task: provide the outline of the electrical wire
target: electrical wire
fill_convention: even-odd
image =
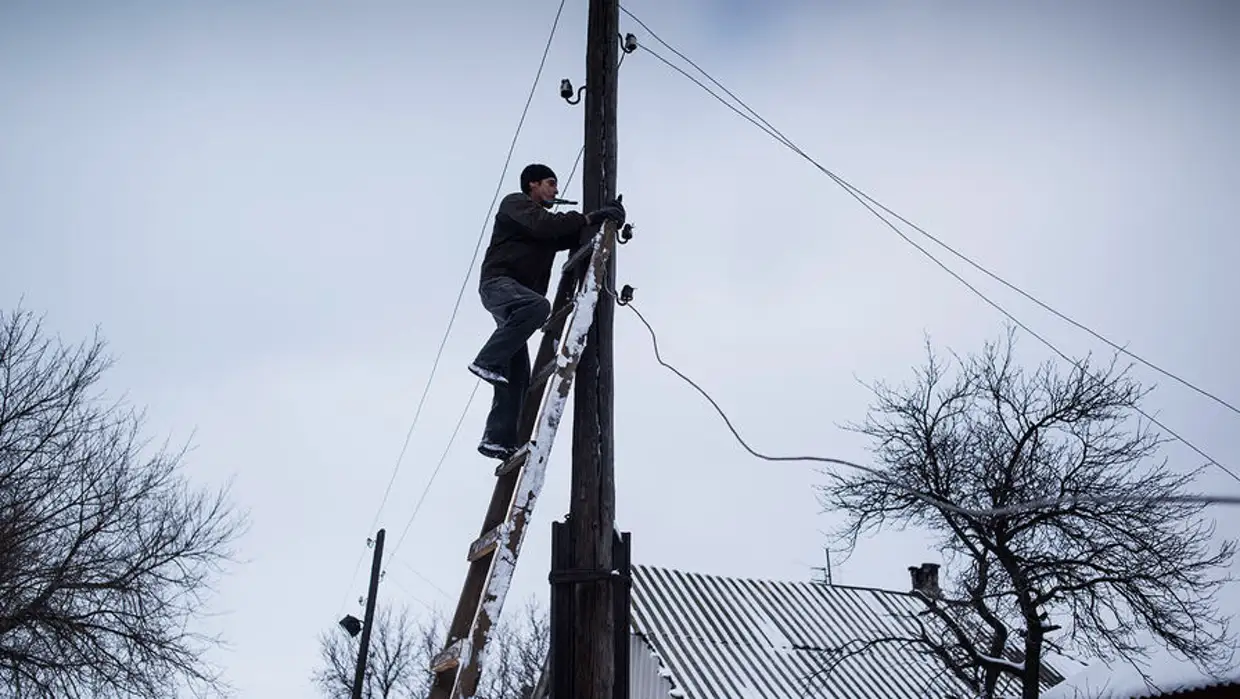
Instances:
[[[658,42],[695,69],[755,117],[757,121],[734,109],[738,113],[801,156],[847,189],[851,189],[871,203],[923,235],[962,261],[1060,319],[1089,334],[1106,345],[1207,398],[1240,415],[1240,407],[1170,371],[1161,367],[1123,347],[1089,327],[1054,308],[965,255],[921,227],[874,199],[858,188],[843,181],[812,158],[743,101],[692,60],[660,37],[638,18],[622,6],[621,10],[641,26]],[[648,53],[694,82],[726,105],[730,105],[699,81],[657,53],[646,48]]]
[[[478,379],[474,384],[471,392],[446,445],[412,513],[407,521],[401,534],[391,552],[390,558],[394,559],[397,551],[404,540],[413,522],[420,510],[438,473],[441,469],[462,426],[474,398],[482,381]]]
[[[401,562],[407,569],[442,595],[449,598],[452,596],[449,593],[432,580],[428,578],[416,569],[406,562],[402,560]]]
[[[879,212],[876,206],[889,213],[978,269],[1059,316],[1081,327],[1085,327],[1021,290],[896,213],[819,163],[767,122],[764,118],[682,53],[660,38],[642,21],[626,9],[620,8],[660,43],[694,67],[738,103],[755,116],[749,116],[725,100],[702,82],[652,49],[644,45],[638,47],[696,84],[725,106],[805,159],[836,183],[903,239],[983,300],[1067,362],[1079,367],[1079,363],[1070,358],[1047,339],[1034,331],[959,275],[931,253],[913,240]],[[1170,427],[1137,407],[1139,414],[1235,480],[1240,482],[1240,475],[1223,465]],[[1090,330],[1089,332],[1119,351],[1239,413],[1231,404],[1180,377],[1150,363]]]
[[[407,450],[410,439],[424,406],[445,346],[457,316],[471,274],[482,246],[493,209],[501,194],[514,151],[544,68],[566,1],[560,0],[535,76],[509,147],[494,195],[480,231],[473,255],[468,266],[446,328],[438,348],[428,377],[392,472],[369,530],[374,530],[389,496]],[[352,589],[365,556],[364,550],[355,566],[349,585]]]
[[[999,517],[1051,507],[1085,503],[1105,503],[1126,502],[1150,504],[1176,502],[1210,504],[1240,505],[1240,495],[1177,495],[1154,497],[1112,496],[1071,496],[1033,500],[993,509],[977,509],[958,506],[893,480],[879,470],[839,458],[809,455],[803,456],[780,456],[767,454],[757,451],[744,439],[727,414],[715,399],[699,384],[664,359],[659,348],[657,332],[631,300],[622,304],[638,318],[649,334],[656,362],[693,388],[714,408],[736,440],[747,452],[756,458],[770,462],[818,462],[845,466],[865,472],[886,484],[937,508],[975,519]],[[614,290],[605,289],[610,296],[616,297]]]
[[[1220,397],[1128,350],[1089,327],[1059,311],[960,252],[923,228],[889,208],[852,184],[844,181],[821,165],[766,120],[757,112],[692,60],[660,37],[636,16],[621,6],[621,10],[636,22],[663,46],[694,68],[751,114],[751,118],[737,110],[695,78],[657,53],[643,46],[646,51],[668,66],[690,79],[723,103],[785,145],[846,188],[850,189],[871,203],[915,230],[970,266],[1064,321],[1085,332],[1117,351],[1152,369],[1240,415],[1240,407]]]
[[[430,613],[435,614],[438,610],[419,596],[415,594],[398,579],[394,577],[391,581],[411,599],[425,607]],[[385,574],[381,582],[388,582]]]
[[[912,228],[966,263],[1064,321],[1088,333],[1117,351],[1174,380],[1240,415],[1240,408],[1220,397],[1122,347],[1108,338],[1052,307],[976,262],[911,221],[874,199],[866,193],[821,165],[712,76],[681,52],[658,36],[642,21],[626,9],[620,8],[646,30],[657,41],[694,68],[754,116],[748,116],[720,97],[699,80],[648,47],[640,46],[646,51],[666,65],[692,81],[719,101],[802,157],[854,195],[858,195]]]
[[[1040,334],[1034,331],[1001,306],[964,279],[935,256],[913,240],[854,192],[851,186],[832,175],[832,177],[866,208],[897,234],[985,302],[994,308],[1016,325],[1050,349],[1063,360],[1080,370],[1085,371],[1079,362],[1073,359]],[[1220,463],[1208,454],[1174,430],[1138,406],[1134,406],[1134,411],[1151,422],[1238,482],[1240,482],[1240,475]]]

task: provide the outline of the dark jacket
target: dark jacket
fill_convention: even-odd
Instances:
[[[499,276],[507,276],[540,294],[547,294],[554,257],[558,251],[571,249],[577,246],[587,219],[583,214],[575,211],[552,213],[523,193],[517,192],[508,195],[501,201],[496,214],[492,237],[481,266],[480,281]]]

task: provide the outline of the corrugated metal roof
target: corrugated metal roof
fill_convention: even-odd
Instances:
[[[810,696],[861,699],[919,699],[968,696],[969,688],[935,659],[900,644],[880,643],[839,663],[823,677],[821,670],[842,649],[857,649],[868,641],[893,637],[908,637],[914,632],[913,615],[926,608],[920,600],[906,593],[803,582],[764,581],[691,573],[643,565],[633,565],[632,630],[645,639],[686,699],[790,699]]]

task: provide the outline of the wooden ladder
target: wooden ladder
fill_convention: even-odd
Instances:
[[[527,527],[543,485],[546,466],[599,299],[606,287],[608,262],[616,241],[616,224],[609,221],[565,262],[554,302],[546,323],[518,426],[518,452],[497,467],[495,487],[479,537],[468,547],[469,568],[444,648],[430,661],[434,679],[428,699],[472,699],[479,683],[491,630],[500,616]]]

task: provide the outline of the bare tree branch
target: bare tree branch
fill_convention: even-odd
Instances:
[[[1211,670],[1229,662],[1236,646],[1213,600],[1236,549],[1234,540],[1214,542],[1213,525],[1202,518],[1204,503],[1176,500],[1204,467],[1174,472],[1158,454],[1165,441],[1137,411],[1148,392],[1114,363],[1093,367],[1087,359],[1062,372],[1049,362],[1027,371],[1014,359],[1012,331],[1003,341],[987,343],[979,354],[956,359],[954,377],[932,348],[912,384],[893,388],[881,383],[872,386],[876,400],[864,423],[849,428],[869,437],[881,472],[828,472],[819,497],[826,508],[847,515],[833,539],[848,554],[862,537],[885,528],[915,526],[935,534],[945,555],[958,561],[948,599],[926,598],[932,625],[919,641],[936,644],[955,665],[981,673],[980,695],[993,698],[1003,679],[1015,681],[1023,699],[1039,697],[1044,652],[1050,647],[1070,648],[1100,659],[1136,659],[1149,652],[1143,634]]]
[[[230,545],[241,533],[245,522],[228,505],[227,489],[212,493],[192,489],[179,474],[185,450],[152,449],[141,439],[142,415],[119,402],[106,403],[95,387],[110,364],[100,339],[68,348],[43,337],[39,320],[20,310],[0,316],[0,677],[22,697],[168,697],[183,689],[200,693],[225,691],[226,686],[205,659],[205,652],[220,641],[188,629],[202,612],[212,579],[231,555]]]

